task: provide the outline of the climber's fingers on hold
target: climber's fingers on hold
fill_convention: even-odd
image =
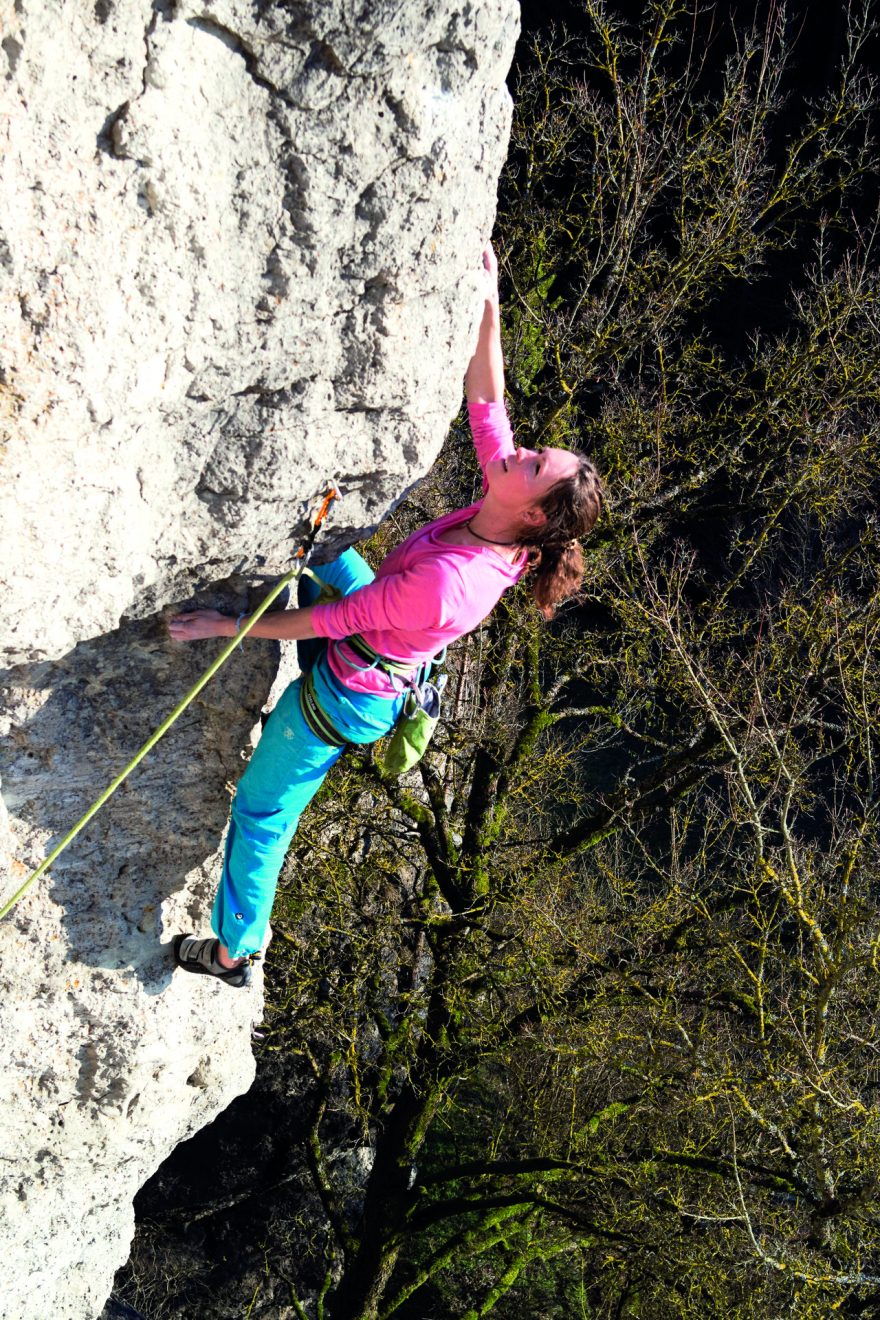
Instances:
[[[199,640],[220,635],[218,626],[227,617],[214,610],[199,610],[175,615],[168,622],[169,635],[173,640],[183,642]]]

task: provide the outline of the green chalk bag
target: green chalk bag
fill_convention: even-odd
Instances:
[[[424,682],[419,686],[411,688],[407,695],[403,708],[387,741],[384,752],[380,760],[380,768],[387,776],[399,776],[411,769],[421,760],[439,722],[442,692],[447,679],[447,674],[439,674],[434,682]]]

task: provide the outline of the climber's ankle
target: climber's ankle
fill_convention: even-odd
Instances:
[[[223,966],[230,969],[239,965],[245,960],[242,958],[231,958],[229,954],[228,948],[219,942],[215,956],[218,962]]]

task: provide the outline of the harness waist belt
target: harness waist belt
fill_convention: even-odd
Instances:
[[[416,660],[411,662],[396,660],[383,656],[374,650],[359,633],[342,640],[344,640],[359,658],[365,660],[370,666],[374,665],[389,674],[402,677],[408,677],[420,665]]]
[[[304,677],[300,690],[300,706],[306,724],[312,733],[327,745],[334,747],[346,747],[349,741],[336,727],[320,705],[315,688],[313,670],[309,670]],[[445,648],[433,660],[420,664],[397,661],[381,656],[358,633],[344,640],[359,658],[367,662],[368,668],[377,667],[393,678],[398,677],[405,681],[405,686],[410,688],[409,697],[413,696],[411,677],[416,669],[421,674],[420,683],[433,665],[440,664],[445,656]]]
[[[309,670],[305,676],[300,689],[300,706],[305,723],[313,734],[326,744],[333,747],[345,747],[348,743],[348,739],[340,733],[319,704],[315,690],[313,670]]]

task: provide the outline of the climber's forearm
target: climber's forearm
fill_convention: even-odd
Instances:
[[[312,607],[265,613],[254,625],[247,635],[251,637],[272,640],[289,641],[309,640],[318,636],[311,625]],[[241,619],[240,631],[247,627],[248,615]],[[232,632],[234,636],[236,620],[232,620]]]
[[[184,642],[220,637],[233,638],[246,627],[249,616],[243,615],[240,619],[214,610],[197,610],[174,616],[168,623],[169,633],[173,640]],[[311,624],[312,606],[307,608],[266,613],[254,625],[247,635],[254,638],[285,641],[296,641],[314,638],[316,634]]]
[[[467,401],[473,403],[504,401],[504,368],[500,334],[500,316],[497,300],[486,298],[477,346],[467,371],[465,385]]]
[[[469,403],[484,403],[501,402],[504,398],[504,369],[500,329],[500,317],[498,287],[498,262],[490,242],[483,251],[482,258],[485,297],[477,345],[467,371],[465,383],[466,396]]]

